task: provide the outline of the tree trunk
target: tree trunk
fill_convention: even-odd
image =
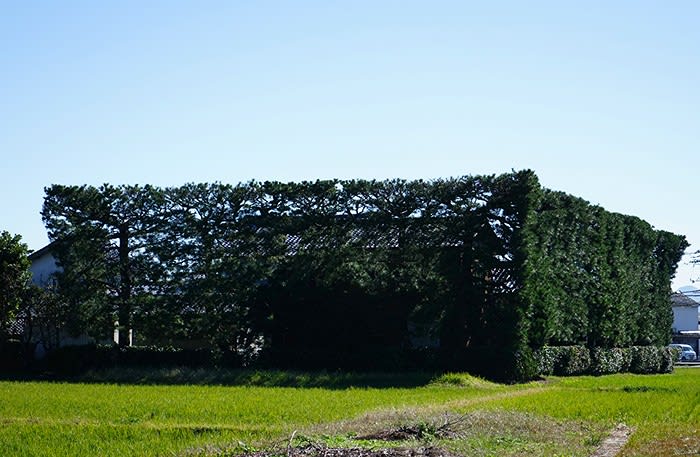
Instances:
[[[131,305],[132,283],[129,254],[129,226],[123,223],[119,228],[119,260],[120,282],[118,318],[119,324],[119,339],[118,344],[123,347],[129,345],[129,331],[131,327]]]

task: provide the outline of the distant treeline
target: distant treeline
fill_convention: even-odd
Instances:
[[[543,189],[532,171],[523,171],[495,176],[475,176],[429,181],[334,180],[294,183],[190,184],[172,188],[145,186],[49,186],[42,214],[62,270],[57,276],[53,321],[75,333],[85,332],[100,337],[111,335],[115,320],[149,344],[201,344],[239,357],[242,364],[257,363],[275,367],[376,369],[427,368],[463,369],[509,379],[528,379],[538,372],[532,352],[546,345],[579,345],[604,348],[667,344],[671,330],[670,281],[686,245],[684,237],[656,230],[639,218],[611,213],[572,196]]]

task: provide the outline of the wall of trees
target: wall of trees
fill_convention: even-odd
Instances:
[[[85,330],[96,336],[111,335],[114,320],[150,344],[202,344],[238,358],[238,363],[262,362],[276,367],[391,369],[428,366],[476,371],[487,375],[516,379],[529,378],[537,370],[531,351],[545,345],[572,344],[607,347],[665,343],[670,331],[669,283],[685,245],[685,238],[656,230],[637,218],[609,213],[574,197],[542,189],[531,170],[495,176],[474,176],[432,181],[390,181],[335,180],[295,183],[190,184],[172,189],[147,186],[55,186],[47,187],[43,216],[63,271],[59,276],[59,294],[72,310],[70,318],[74,331]]]
[[[522,293],[523,299],[532,305],[530,343],[537,347],[548,345],[580,345],[605,348],[624,347],[635,345],[664,345],[669,342],[672,317],[670,306],[670,282],[687,244],[684,237],[667,232],[654,230],[648,223],[636,217],[612,213],[567,194],[545,190],[528,228],[528,255]]]

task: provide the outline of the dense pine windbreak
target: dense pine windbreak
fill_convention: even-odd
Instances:
[[[684,237],[657,230],[638,218],[612,213],[570,195],[542,189],[533,171],[521,171],[495,176],[475,176],[427,181],[334,180],[294,183],[190,184],[172,188],[145,186],[50,186],[47,190],[42,214],[63,270],[58,277],[60,293],[71,306],[64,317],[74,331],[83,330],[97,336],[110,335],[116,319],[122,328],[133,328],[139,340],[151,344],[206,345],[233,359],[232,364],[258,363],[276,367],[346,369],[444,368],[466,370],[508,379],[526,379],[537,374],[531,351],[546,345],[583,345],[594,347],[666,344],[670,334],[670,281],[686,244]]]
[[[672,317],[670,306],[670,283],[682,254],[688,245],[684,237],[667,232],[654,230],[650,224],[636,217],[612,213],[567,194],[545,190],[528,229],[528,257],[522,292],[523,299],[530,303],[533,316],[531,320],[530,341],[534,346],[580,344],[590,347],[610,348],[637,345],[664,345],[669,342]]]

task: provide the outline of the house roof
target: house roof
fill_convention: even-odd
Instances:
[[[29,260],[35,260],[45,255],[45,254],[50,253],[53,247],[55,242],[52,242],[47,245],[35,251],[34,251],[28,255]]]
[[[694,300],[681,292],[676,292],[671,295],[671,301],[673,307],[695,307],[697,308],[699,304]]]

